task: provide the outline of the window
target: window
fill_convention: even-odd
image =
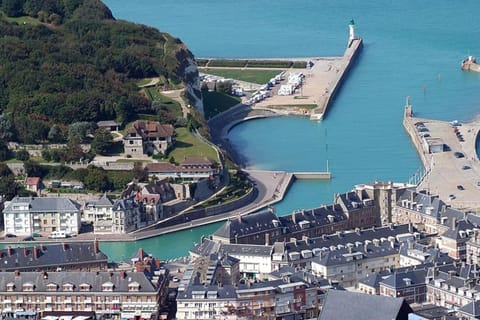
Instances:
[[[79,289],[79,291],[86,292],[90,291],[91,290],[91,286],[89,284],[83,283],[84,284],[80,284]]]
[[[34,287],[33,283],[24,283],[23,286],[23,291],[27,291],[29,292],[34,291]]]
[[[128,285],[128,290],[131,291],[138,292],[140,290],[140,286],[138,282],[133,282]]]
[[[73,291],[74,287],[74,285],[70,283],[65,283],[63,286],[62,290],[65,291],[69,291],[69,292]]]
[[[107,282],[102,285],[102,291],[113,291],[114,287],[113,283],[111,282]]]
[[[47,283],[46,290],[47,291],[57,291],[58,287],[58,285],[54,283],[49,283],[48,285]]]

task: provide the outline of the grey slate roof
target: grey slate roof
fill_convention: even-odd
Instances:
[[[11,201],[7,203],[5,207],[4,212],[10,212],[17,211],[12,208],[16,205],[21,203],[29,205],[30,212],[66,212],[79,211],[81,206],[80,204],[68,198],[62,197],[32,197],[34,198],[26,197],[14,197]]]
[[[456,224],[455,228],[450,227],[449,229],[442,234],[442,237],[448,238],[459,241],[463,240],[466,241],[470,238],[469,234],[465,231],[469,230],[473,231],[473,229],[475,226],[468,221],[466,220],[461,220],[456,223]]]
[[[474,301],[463,306],[459,311],[464,314],[466,314],[472,317],[478,318],[480,315],[480,301],[476,300],[478,301]]]
[[[128,285],[136,281],[140,286],[141,292],[156,292],[156,289],[144,273],[140,272],[126,272],[124,278],[121,272],[84,272],[51,272],[47,273],[37,272],[20,272],[18,276],[13,272],[0,272],[0,291],[7,292],[7,284],[12,283],[15,285],[14,292],[22,292],[22,284],[30,283],[34,285],[36,292],[46,292],[47,285],[52,284],[58,285],[58,291],[62,291],[62,285],[67,284],[74,284],[73,292],[79,292],[79,288],[81,284],[87,284],[91,286],[91,292],[101,292],[103,284],[110,282],[114,287],[113,292],[128,292]]]
[[[328,290],[323,307],[318,320],[334,320],[338,319],[347,320],[388,320],[392,319],[401,320],[408,320],[408,313],[413,312],[403,298],[395,298],[344,291]]]
[[[277,230],[282,230],[281,234],[282,236],[286,233],[294,233],[302,230],[302,224],[308,222],[310,228],[320,226],[336,223],[347,220],[347,216],[343,211],[340,205],[332,205],[306,210],[296,211],[289,215],[281,216],[277,216],[270,210],[265,211],[228,220],[214,233],[214,236],[232,240],[236,237],[243,237],[254,234]]]
[[[232,239],[236,236],[234,235],[243,236],[247,234],[252,234],[272,230],[277,228],[272,221],[275,220],[279,221],[277,217],[272,211],[268,210],[263,212],[227,220],[214,234],[215,236],[224,238],[228,239]]]
[[[274,246],[251,245],[246,245],[222,244],[221,249],[225,254],[232,255],[237,255],[260,256],[267,257],[271,256],[272,251]]]
[[[0,250],[0,270],[6,270],[42,268],[76,264],[92,262],[108,262],[108,257],[100,251],[95,254],[94,243],[70,243],[68,244],[60,244],[44,245],[32,247],[19,248],[21,247]],[[37,258],[35,258],[33,249],[38,251]]]
[[[383,285],[394,289],[398,289],[405,288],[413,286],[426,286],[425,280],[428,270],[426,266],[424,268],[402,271],[394,271],[393,274],[378,282]],[[407,278],[410,282],[410,285],[407,281]]]
[[[317,248],[329,247],[333,246],[344,245],[348,243],[354,244],[359,241],[363,243],[367,240],[380,239],[387,239],[390,237],[395,237],[401,234],[407,234],[414,229],[410,230],[408,224],[393,226],[387,227],[373,228],[353,231],[353,230],[337,233],[316,238],[310,238],[307,240],[297,240],[293,242],[285,242],[285,250],[289,251],[310,250]]]
[[[327,251],[318,256],[312,257],[312,263],[316,263],[320,265],[327,266],[332,266],[339,265],[347,263],[354,263],[355,259],[352,260],[352,255],[358,255],[361,259],[365,259],[390,255],[397,253],[399,249],[397,246],[393,247],[388,243],[381,243],[377,246],[370,244],[365,251],[365,245],[360,245],[356,247],[351,248],[351,253],[349,248],[341,248],[334,251]]]
[[[346,193],[340,194],[337,200],[338,201],[345,205],[348,211],[361,209],[363,208],[373,206],[373,203],[371,199],[367,199],[364,201],[358,197],[357,193],[355,192],[348,192]]]
[[[428,195],[422,192],[417,192],[412,189],[406,189],[399,198],[396,204],[397,206],[404,207],[403,203],[408,201],[416,203],[416,207],[414,210],[424,215],[429,216],[436,219],[440,219],[441,215],[442,208],[446,207],[444,202],[437,197],[439,196]]]

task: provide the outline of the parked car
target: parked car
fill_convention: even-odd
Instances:
[[[465,190],[463,186],[461,185],[457,185],[457,189],[460,190]]]
[[[451,200],[457,199],[455,198],[457,197],[453,194],[451,194],[447,197]]]
[[[465,166],[462,166],[462,170],[466,170],[471,169],[471,167],[467,165],[463,165]]]
[[[5,237],[9,238],[13,238],[17,236],[14,234],[8,233],[4,235],[6,236]]]
[[[33,241],[36,239],[32,236],[30,236],[23,238],[22,241]]]
[[[455,152],[454,155],[456,158],[463,158],[464,156],[464,154],[460,152]]]

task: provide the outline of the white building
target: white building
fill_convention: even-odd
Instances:
[[[5,203],[5,207],[3,211],[4,219],[4,229],[6,234],[8,233],[18,235],[31,235],[34,233],[39,233],[47,235],[54,231],[63,231],[67,234],[73,235],[79,233],[81,223],[80,218],[80,204],[64,197],[16,197],[11,201]]]

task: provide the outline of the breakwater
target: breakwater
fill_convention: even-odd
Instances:
[[[337,76],[329,81],[329,85],[326,90],[322,94],[319,99],[318,103],[318,107],[313,110],[310,116],[310,120],[320,120],[325,118],[328,108],[334,99],[337,93],[340,89],[347,73],[351,69],[355,62],[360,52],[363,47],[363,42],[362,38],[355,38],[350,41],[341,60],[340,61],[339,65],[335,70]]]

